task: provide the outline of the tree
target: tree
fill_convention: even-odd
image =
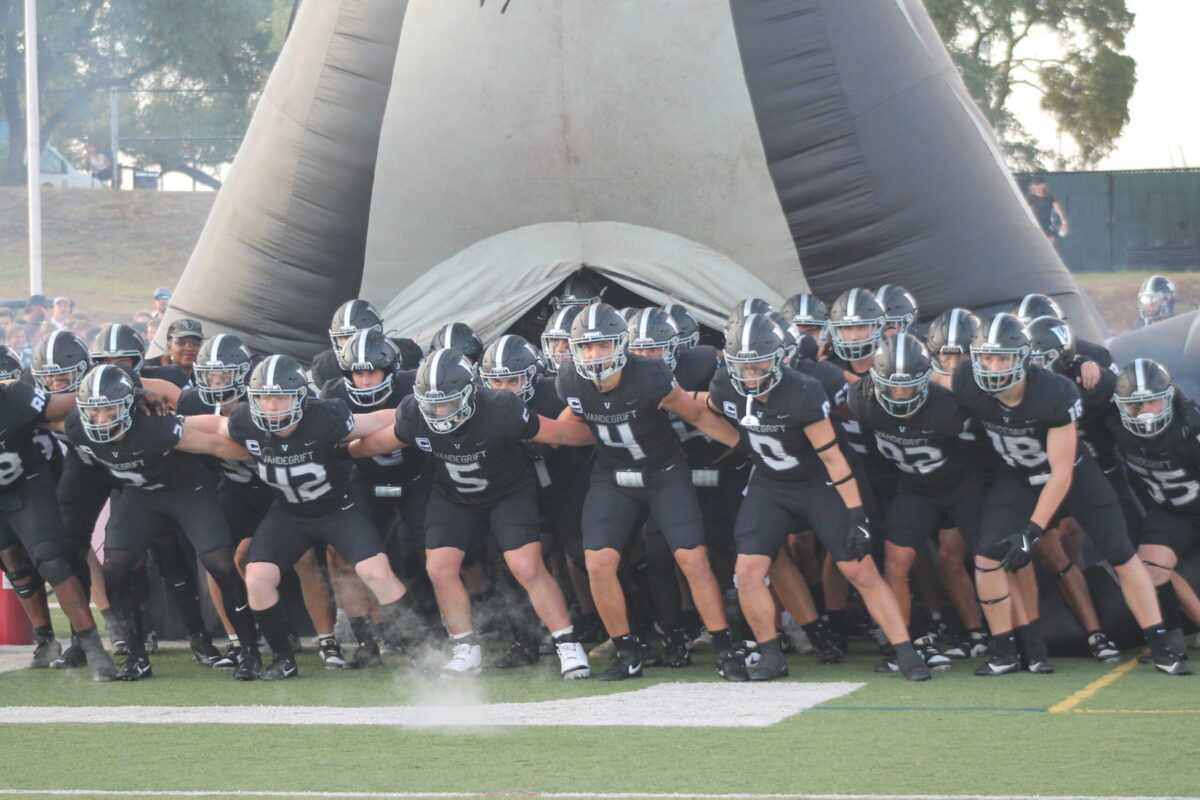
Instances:
[[[1051,156],[1062,166],[1090,167],[1110,153],[1129,118],[1128,106],[1136,81],[1136,62],[1124,53],[1125,37],[1133,25],[1134,15],[1127,9],[1125,0],[925,0],[926,5],[972,96],[997,133],[1014,167],[1033,168]],[[1044,151],[1011,111],[1010,104],[1015,88],[1030,87],[1041,94],[1040,106],[1076,144],[1077,156]],[[1033,58],[1026,54],[1031,38],[1055,36],[1060,49],[1054,58]]]
[[[163,136],[180,139],[136,142],[121,148],[145,164],[156,164],[207,178],[196,166],[227,161],[232,152],[227,141],[221,149],[211,139],[186,137],[239,136],[245,129],[254,100],[278,52],[277,16],[291,11],[277,0],[39,0],[39,77],[41,85],[41,141],[75,141],[62,149],[79,151],[79,141],[88,138],[108,142],[108,89],[138,90],[121,96],[121,125],[133,137]],[[23,153],[25,145],[23,0],[0,0],[0,110],[9,124],[10,140],[1,182],[9,185],[24,183]]]

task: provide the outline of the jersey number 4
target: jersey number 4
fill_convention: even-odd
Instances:
[[[603,424],[597,425],[596,432],[597,437],[605,446],[624,449],[628,451],[630,459],[636,462],[643,461],[645,457],[645,453],[642,447],[636,440],[631,427],[627,422],[614,425]]]

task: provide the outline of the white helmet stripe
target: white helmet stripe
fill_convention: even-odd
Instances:
[[[62,331],[56,330],[51,333],[50,337],[46,344],[45,349],[48,361],[53,363],[57,363],[57,360],[54,356],[56,339]]]
[[[901,374],[907,374],[906,365],[906,353],[907,349],[903,338],[906,334],[898,334],[893,340],[895,343],[896,357],[895,372]]]
[[[741,348],[742,352],[748,352],[750,349],[750,336],[753,325],[753,320],[759,315],[752,315],[747,317],[743,323]]]
[[[102,379],[106,369],[109,369],[111,365],[101,365],[93,374],[92,393],[98,395],[100,392],[100,387]]]
[[[588,308],[589,317],[588,318],[588,328],[594,328],[597,323],[598,304],[594,304]]]
[[[999,344],[997,340],[1000,328],[1004,315],[998,314],[993,317],[991,326],[988,334],[987,343],[992,345]]]
[[[350,301],[345,304],[345,309],[343,317],[342,328],[344,329],[348,329],[352,327],[352,316],[355,305],[355,301]]]
[[[358,343],[358,352],[356,360],[360,363],[366,362],[366,342],[368,337],[364,334],[359,336]]]
[[[1137,389],[1138,392],[1145,392],[1146,390],[1145,361],[1141,357],[1134,360]]]
[[[265,379],[265,385],[270,386],[275,384],[275,371],[279,361],[280,357],[279,355],[272,355],[268,360]]]
[[[119,330],[119,326],[114,324],[110,329],[108,352],[112,353],[117,351],[117,337]]]
[[[947,334],[947,338],[948,342],[953,342],[957,341],[958,335],[958,328],[960,323],[962,311],[956,307],[951,314]]]
[[[505,350],[509,340],[511,339],[511,335],[503,335],[497,343],[497,348],[495,358],[497,368],[504,363]]]
[[[856,308],[859,294],[859,290],[856,288],[851,290],[848,300],[846,311],[845,313],[846,317],[852,317],[856,316]]]
[[[210,349],[211,355],[209,360],[219,362],[220,360],[219,355],[220,349],[223,339],[227,334],[217,334],[213,339]]]
[[[641,313],[639,336],[641,338],[647,338],[648,336],[649,323],[652,316],[648,308]]]
[[[439,349],[434,353],[433,360],[428,371],[429,383],[429,388],[431,393],[438,390],[438,372],[441,361],[446,351],[443,349]]]

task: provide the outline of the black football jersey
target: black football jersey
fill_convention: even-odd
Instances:
[[[674,376],[665,361],[629,354],[618,385],[610,392],[600,392],[592,381],[583,378],[570,365],[557,374],[557,389],[560,397],[590,428],[597,440],[596,461],[607,469],[656,469],[666,467],[681,455],[682,447],[667,411],[658,406],[676,385]]]
[[[1005,465],[1025,477],[1048,475],[1050,468],[1046,447],[1048,430],[1080,420],[1082,413],[1082,403],[1078,389],[1069,378],[1030,364],[1026,373],[1026,391],[1021,403],[1011,408],[1000,403],[993,394],[983,391],[975,382],[970,361],[960,364],[953,377],[954,394],[960,405],[978,421]]]
[[[160,366],[153,366],[148,363],[143,366],[141,373],[142,378],[163,380],[171,383],[182,389],[188,389],[194,385],[191,377],[178,365],[168,364]]]
[[[679,386],[688,392],[707,391],[717,370],[721,366],[716,349],[706,344],[679,352],[674,374]],[[694,469],[710,468],[719,461],[723,467],[730,459],[726,455],[728,447],[709,438],[703,432],[680,419],[674,413],[669,413],[672,425],[682,445],[690,467]],[[741,464],[744,458],[738,457],[736,461]]]
[[[1076,352],[1078,356],[1084,359],[1093,361],[1098,364],[1102,371],[1110,371],[1115,375],[1119,373],[1111,354],[1107,348],[1091,342],[1076,339]]]
[[[47,466],[42,449],[33,439],[39,423],[46,421],[45,410],[48,400],[44,391],[28,384],[18,381],[0,386],[0,493],[11,491],[18,486],[20,481],[43,470]]]
[[[172,449],[183,437],[183,417],[176,415],[148,416],[134,409],[129,430],[117,441],[96,443],[86,436],[78,408],[71,410],[65,420],[65,431],[69,444],[80,453],[80,458],[86,463],[95,461],[125,488],[142,491],[212,488],[217,484],[213,474],[196,455]]]
[[[259,483],[256,472],[251,462],[221,459],[210,456],[198,456],[217,475],[230,484],[241,486],[248,486]],[[183,417],[201,415],[218,414],[220,410],[204,401],[196,388],[190,388],[182,393],[177,404],[177,412]]]
[[[931,383],[926,401],[918,412],[907,418],[898,418],[885,411],[874,396],[873,380],[869,377],[852,386],[849,402],[850,413],[875,440],[878,451],[892,464],[897,472],[899,486],[912,494],[934,496],[952,491],[976,472],[966,455],[965,444],[961,437],[969,416],[960,408],[951,391]]]
[[[397,486],[406,484],[419,476],[428,464],[422,452],[416,448],[408,447],[399,449],[391,453],[364,459],[354,459],[356,476],[370,486]],[[391,378],[393,389],[389,397],[382,402],[372,406],[359,405],[348,390],[343,376],[339,373],[337,378],[327,382],[321,397],[342,400],[355,413],[368,413],[382,409],[396,409],[404,398],[412,394],[416,371],[411,370],[396,373]]]
[[[450,433],[437,433],[429,427],[420,411],[416,398],[411,396],[404,399],[397,410],[394,430],[395,438],[431,455],[434,465],[434,487],[453,502],[471,505],[487,504],[503,498],[518,488],[535,485],[534,464],[521,443],[536,436],[540,428],[540,419],[513,392],[483,388],[476,391],[475,410],[471,418]]]
[[[240,403],[233,409],[228,422],[228,436],[250,452],[259,479],[271,487],[278,501],[294,512],[312,516],[327,514],[348,504],[354,463],[340,443],[354,428],[355,420],[346,404],[339,400],[310,399],[305,401],[304,412],[295,430],[287,438],[263,431],[253,423],[248,403]]]
[[[568,483],[582,470],[589,469],[593,453],[593,447],[561,446],[557,447],[537,442],[527,442],[527,449],[536,459],[540,459],[546,471],[545,479],[555,486]],[[532,412],[549,419],[556,419],[566,406],[557,393],[556,382],[554,376],[544,376],[535,380],[535,392],[528,405]],[[539,475],[539,482],[544,483],[543,476]]]
[[[841,368],[827,361],[816,361],[805,359],[798,359],[791,365],[793,369],[818,381],[822,386],[831,404],[831,408],[836,408],[848,402],[850,387]]]
[[[1105,421],[1119,453],[1131,476],[1131,483],[1143,501],[1177,513],[1200,518],[1200,409],[1190,400],[1176,394],[1173,419],[1160,435],[1149,439],[1135,435],[1124,428],[1117,408],[1113,405]]]
[[[1064,374],[1075,383],[1081,396],[1082,406],[1082,414],[1079,423],[1079,432],[1083,441],[1104,469],[1109,469],[1117,463],[1115,443],[1107,426],[1106,419],[1115,407],[1112,400],[1117,378],[1117,374],[1108,369],[1101,368],[1099,381],[1090,389],[1085,389],[1078,381],[1084,360],[1077,358],[1066,370]]]
[[[830,405],[823,389],[818,382],[787,367],[783,368],[781,380],[770,392],[765,403],[754,400],[749,403],[750,412],[755,419],[754,425],[747,424],[747,399],[734,389],[726,368],[722,367],[711,382],[709,401],[712,407],[720,411],[739,431],[739,449],[748,454],[755,467],[773,480],[798,482],[827,477],[823,464],[804,431],[806,427],[829,417]]]

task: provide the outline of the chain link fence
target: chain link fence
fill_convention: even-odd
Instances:
[[[1049,189],[1062,207],[1069,222],[1069,236],[1058,241],[1057,250],[1070,271],[1093,271],[1142,270],[1165,271],[1200,270],[1200,169],[1163,169],[1156,170],[1090,172],[1044,172]],[[1028,187],[1030,174],[1018,174],[1017,179],[1022,188]]]

